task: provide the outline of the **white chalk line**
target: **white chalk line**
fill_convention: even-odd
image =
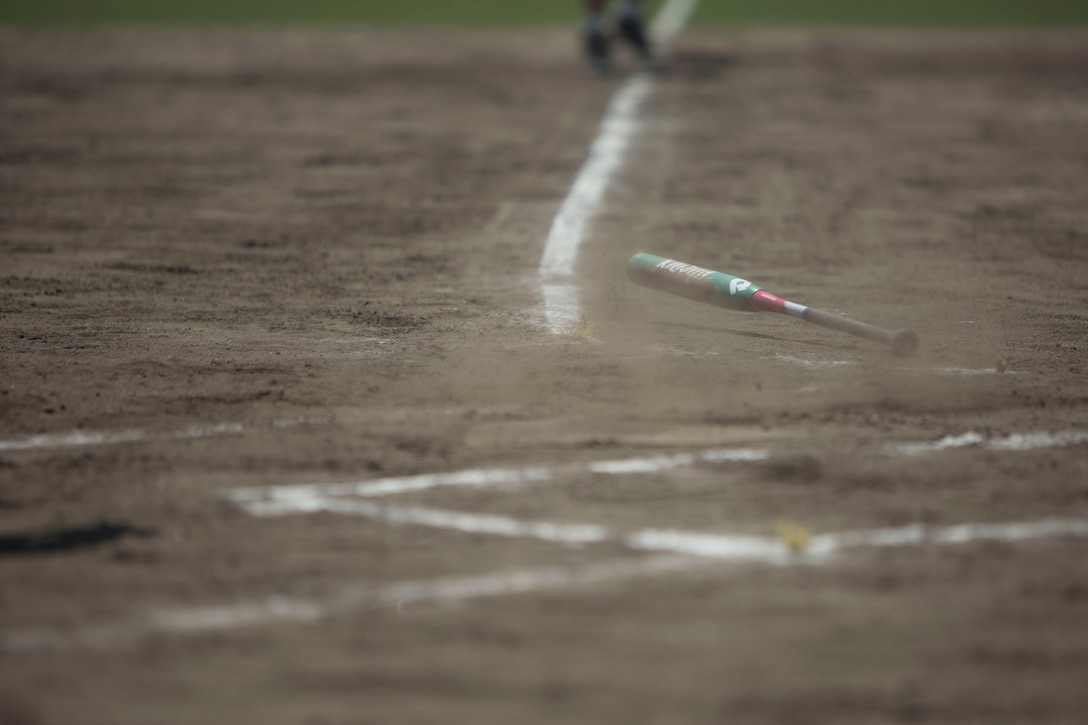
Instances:
[[[460,471],[385,478],[343,483],[318,483],[231,489],[224,496],[239,504],[253,501],[298,500],[312,497],[344,496],[373,497],[394,495],[450,486],[505,489],[509,490],[581,474],[623,475],[648,474],[704,463],[746,462],[764,460],[771,455],[770,449],[740,448],[724,448],[692,453],[666,454],[597,461],[569,465],[466,469]]]
[[[657,13],[650,25],[650,34],[660,43],[664,43],[676,35],[684,28],[698,4],[698,0],[669,0]]]
[[[1023,374],[1022,372],[1008,370],[1000,371],[993,367],[985,368],[935,367],[920,367],[894,366],[886,369],[922,374],[950,377],[993,375],[1014,375]],[[857,361],[843,360],[819,360],[780,353],[776,353],[769,357],[776,361],[809,369],[824,370],[850,368],[858,365]]]
[[[781,538],[654,529],[618,533],[600,525],[523,521],[504,516],[466,513],[407,506],[381,506],[366,501],[334,498],[321,486],[322,495],[313,495],[303,487],[270,487],[266,489],[236,489],[229,497],[250,512],[264,517],[323,510],[378,519],[397,524],[430,526],[486,535],[528,538],[557,543],[585,545],[615,541],[635,551],[657,553],[646,558],[605,561],[574,568],[553,567],[488,573],[478,576],[399,583],[381,587],[348,589],[321,601],[274,597],[255,602],[154,613],[140,619],[69,630],[35,629],[0,636],[0,651],[30,651],[46,649],[114,646],[156,634],[184,634],[288,622],[310,622],[354,611],[425,602],[443,603],[551,589],[567,589],[636,577],[650,577],[725,561],[777,564],[825,562],[834,555],[851,548],[961,544],[980,541],[1014,541],[1057,536],[1088,536],[1088,521],[1054,520],[1013,523],[973,523],[942,527],[916,525],[878,530],[829,533],[812,536],[800,554],[791,551]],[[910,455],[974,446],[1013,451],[1088,442],[1088,432],[1016,434],[992,439],[972,432],[921,444],[902,444],[901,454]],[[642,457],[586,464],[586,470],[623,475],[654,472],[705,461],[753,461],[770,456],[770,450],[740,448],[667,456]],[[510,471],[528,481],[545,480],[542,467],[530,476],[521,475],[526,469],[484,469],[424,477],[407,477],[405,488],[398,487],[398,479],[383,479],[370,495],[388,495],[438,485],[500,485]],[[334,493],[349,493],[347,487]]]
[[[455,471],[337,483],[314,483],[238,488],[225,492],[223,496],[236,503],[285,501],[296,502],[314,498],[350,496],[367,498],[403,494],[450,486],[513,490],[536,484],[565,479],[582,474],[617,475],[653,474],[701,464],[739,463],[765,461],[777,454],[799,452],[768,448],[734,447],[673,454],[663,454],[550,466],[544,465],[502,468],[478,468]],[[994,437],[975,432],[945,436],[938,440],[892,443],[870,450],[872,454],[894,456],[914,456],[967,447],[1014,452],[1055,447],[1066,447],[1088,442],[1088,431],[1022,433]]]
[[[614,538],[605,527],[593,524],[575,524],[520,520],[509,516],[463,512],[413,506],[386,505],[357,500],[312,496],[307,498],[284,499],[251,502],[240,504],[245,511],[257,517],[278,517],[287,515],[325,512],[357,516],[398,525],[413,525],[475,534],[532,539],[549,542],[577,545],[600,543]]]
[[[576,260],[590,224],[596,216],[612,179],[622,166],[629,147],[639,130],[639,111],[652,87],[651,76],[639,73],[624,83],[610,102],[597,136],[591,145],[587,159],[579,171],[549,230],[538,270],[546,325],[553,334],[569,334],[581,324],[582,313],[575,273]],[[693,0],[667,0],[651,24],[651,31],[659,43],[665,43],[681,30],[697,3]]]
[[[920,524],[879,530],[834,532],[812,536],[797,553],[780,537],[773,537],[651,528],[631,531],[615,531],[601,524],[522,520],[511,516],[429,508],[421,506],[384,505],[343,496],[386,496],[440,486],[468,486],[506,489],[543,482],[580,472],[621,475],[646,474],[713,461],[746,462],[764,460],[773,455],[771,449],[733,448],[690,453],[592,462],[579,465],[498,469],[472,469],[452,473],[384,479],[372,482],[237,489],[228,493],[229,498],[253,516],[270,517],[322,512],[361,517],[396,525],[413,525],[481,535],[528,539],[565,545],[584,546],[608,543],[636,551],[709,559],[777,564],[822,562],[846,549],[900,546],[943,545],[993,540],[1012,541],[1061,536],[1088,536],[1088,520],[1053,520],[1007,523],[970,523],[934,528]],[[995,450],[1020,451],[1088,442],[1088,431],[1058,433],[1033,433],[991,438],[974,432],[933,441],[890,445],[878,451],[886,455],[917,455],[973,446]]]
[[[1088,536],[1088,520],[1068,519],[1047,519],[1038,521],[1006,523],[971,523],[937,527],[915,524],[902,527],[868,531],[853,531],[816,535],[807,543],[806,552],[816,556],[822,556],[850,548],[865,548],[928,545],[941,546],[990,541],[1020,541],[1042,538]]]
[[[0,441],[0,452],[38,449],[106,445],[139,442],[161,439],[194,439],[234,435],[245,433],[246,427],[239,423],[226,423],[206,426],[193,426],[177,430],[159,433],[148,429],[127,429],[115,431],[84,431],[78,430],[59,433],[35,435]]]
[[[887,444],[884,448],[885,452],[892,455],[917,455],[973,446],[996,451],[1026,451],[1043,448],[1073,446],[1088,442],[1088,431],[1067,431],[1056,433],[1041,432],[1031,433],[1020,433],[997,437],[988,437],[976,432],[945,436],[937,441]]]
[[[647,529],[630,532],[617,532],[598,524],[558,523],[547,521],[528,521],[497,514],[484,514],[411,506],[383,505],[370,502],[332,498],[313,497],[308,499],[249,502],[241,505],[249,514],[260,517],[273,517],[321,512],[349,515],[399,525],[413,525],[474,534],[527,539],[577,546],[606,543],[618,544],[633,550],[663,552],[724,559],[754,559],[772,562],[783,560],[790,553],[780,539],[745,535],[708,534],[671,530]]]
[[[901,367],[896,369],[912,372],[931,373],[939,375],[955,377],[961,376],[966,377],[988,375],[1018,375],[1023,373],[1019,371],[1009,370],[999,370],[994,367],[980,368],[941,367],[933,368],[919,368]]]
[[[776,353],[772,356],[774,360],[810,369],[817,369],[822,370],[849,367],[856,365],[854,361],[836,360],[814,360],[780,353]]]
[[[493,408],[469,408],[415,409],[411,415],[403,410],[385,411],[370,411],[355,413],[341,413],[318,417],[303,417],[275,420],[264,425],[248,425],[239,422],[191,426],[173,430],[159,431],[148,429],[125,429],[113,431],[98,431],[78,430],[32,435],[0,441],[0,452],[73,447],[83,447],[167,440],[197,439],[241,435],[262,430],[280,430],[298,427],[407,420],[414,415],[418,417],[453,416],[468,413],[508,412],[514,409],[510,405]]]
[[[813,536],[801,553],[792,553],[782,540],[768,537],[745,537],[656,530],[640,531],[625,537],[630,548],[648,551],[682,552],[602,561],[578,567],[550,567],[492,572],[483,575],[403,582],[384,586],[348,588],[326,599],[300,599],[277,596],[252,602],[158,612],[140,618],[69,630],[37,628],[0,635],[0,652],[12,653],[71,648],[120,646],[154,635],[177,635],[229,630],[288,622],[307,624],[356,612],[394,607],[402,614],[402,605],[433,603],[446,604],[474,599],[532,593],[544,590],[569,590],[610,582],[680,573],[727,560],[780,565],[818,562],[847,549],[930,545],[941,546],[988,541],[1018,541],[1048,537],[1088,536],[1088,521],[1048,520],[1034,522],[995,524],[967,524],[944,527],[911,526],[869,531],[850,531]]]
[[[652,529],[627,534],[621,539],[629,548],[689,555],[695,557],[734,560],[747,560],[765,563],[820,562],[847,549],[929,545],[939,546],[986,541],[1020,541],[1040,538],[1088,536],[1088,520],[1068,519],[1049,519],[1040,521],[995,523],[972,523],[938,527],[916,524],[893,528],[836,532],[812,536],[799,552],[792,551],[783,539],[775,537],[728,535]]]
[[[578,291],[574,275],[576,258],[589,224],[595,216],[612,177],[622,164],[629,144],[638,130],[637,110],[649,92],[651,82],[644,76],[636,76],[626,83],[612,100],[598,135],[591,147],[589,155],[552,223],[539,267],[539,275],[546,323],[549,330],[556,334],[567,334],[578,327],[582,316]]]
[[[241,435],[266,429],[285,429],[315,425],[349,424],[409,418],[402,410],[353,414],[343,414],[313,418],[304,417],[277,420],[265,425],[249,425],[238,422],[190,426],[175,430],[159,431],[148,429],[124,429],[112,431],[76,430],[25,436],[0,441],[0,453],[73,447],[87,447],[167,440],[190,440]],[[773,359],[815,369],[834,369],[850,367],[855,364],[848,361],[814,361],[782,354],[774,354]],[[953,368],[894,368],[898,370],[931,372],[947,375],[968,375],[999,374],[993,369],[976,370]],[[468,408],[455,408],[421,412],[429,416],[438,415],[458,415],[467,412]],[[661,348],[665,352],[696,357],[714,356],[719,353],[689,353]],[[813,393],[825,389],[818,386],[806,386],[799,389],[798,393]]]
[[[408,418],[404,411],[391,411],[329,416],[317,418],[300,417],[273,421],[266,425],[249,425],[238,422],[190,426],[174,430],[160,431],[149,429],[124,429],[112,431],[76,430],[32,435],[0,440],[0,452],[9,452],[74,447],[87,447],[167,440],[189,440],[242,435],[265,429],[284,429],[314,425],[348,424]],[[783,354],[774,354],[772,359],[812,369],[835,369],[852,367],[855,363],[848,361],[815,361]],[[893,369],[916,372],[931,372],[941,375],[970,375],[999,374],[994,369],[923,368],[909,368],[899,367]],[[680,349],[656,348],[666,352],[691,357],[715,356],[719,353],[688,353]],[[421,411],[429,415],[457,415],[467,412],[466,407],[433,411]],[[799,389],[798,393],[815,393],[825,388],[810,385]],[[1003,374],[1019,374],[1011,371]]]
[[[0,636],[0,652],[13,653],[76,648],[103,648],[136,642],[150,636],[195,634],[283,623],[309,624],[335,616],[391,608],[402,614],[404,605],[448,604],[475,599],[584,587],[639,577],[651,577],[705,566],[711,561],[686,556],[658,555],[601,561],[578,567],[555,566],[492,572],[481,575],[401,582],[383,586],[363,586],[347,588],[325,599],[305,599],[276,596],[252,602],[164,611],[133,619],[67,630],[48,628],[27,629]]]
[[[360,517],[398,525],[412,525],[475,534],[527,539],[578,546],[606,543],[618,544],[633,550],[671,553],[730,560],[747,559],[771,563],[783,563],[792,557],[788,545],[778,537],[697,532],[652,528],[627,532],[615,531],[598,524],[528,521],[499,514],[485,514],[412,506],[387,505],[339,498],[312,497],[304,499],[247,502],[240,505],[253,516],[269,517],[326,512]],[[826,557],[845,548],[906,545],[927,543],[938,544],[959,543],[987,539],[1017,540],[1051,536],[1088,536],[1088,520],[1047,520],[1039,522],[992,524],[966,524],[937,528],[916,525],[873,531],[849,531],[815,536],[805,547],[806,557]]]
[[[450,473],[384,479],[368,482],[235,489],[226,495],[253,516],[269,517],[322,512],[356,516],[397,525],[415,525],[475,534],[529,539],[575,546],[610,543],[638,551],[676,554],[708,558],[781,563],[799,558],[780,538],[656,529],[617,532],[599,524],[520,520],[510,516],[429,508],[421,506],[384,505],[343,496],[388,496],[442,486],[468,486],[508,490],[583,473],[630,475],[655,473],[703,462],[752,462],[771,458],[771,449],[733,448],[690,453],[601,461],[553,467],[541,466],[501,469],[471,469]],[[935,529],[919,525],[867,532],[843,532],[814,536],[805,548],[804,560],[817,561],[850,547],[957,543],[987,539],[1018,540],[1043,536],[1088,535],[1088,521],[1046,521],[1008,524],[966,524]],[[973,446],[994,450],[1019,451],[1049,447],[1074,445],[1088,441],[1088,432],[1038,433],[991,437],[972,432],[933,441],[895,444],[877,450],[884,455],[917,455]]]

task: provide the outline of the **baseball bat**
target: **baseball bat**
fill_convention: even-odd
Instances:
[[[628,279],[642,286],[731,310],[748,312],[765,311],[789,315],[815,324],[888,345],[896,356],[909,356],[918,349],[918,335],[910,330],[893,331],[783,299],[742,278],[646,253],[637,253],[629,261],[627,267]]]

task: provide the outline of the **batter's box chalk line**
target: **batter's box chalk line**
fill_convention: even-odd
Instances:
[[[228,499],[242,506],[280,502],[288,505],[311,499],[350,496],[368,498],[415,492],[447,486],[513,490],[526,486],[560,480],[581,474],[620,475],[652,474],[702,464],[759,462],[778,454],[805,453],[803,449],[796,450],[747,447],[729,447],[677,453],[668,453],[555,465],[536,465],[502,468],[481,468],[344,482],[270,486],[231,489],[224,494]],[[1048,448],[1073,446],[1088,442],[1088,431],[1015,433],[1005,436],[990,436],[971,431],[957,435],[947,435],[937,440],[889,443],[872,449],[843,449],[842,453],[887,456],[916,456],[969,447],[1014,452]]]
[[[272,517],[327,512],[376,520],[387,524],[421,526],[493,536],[525,538],[569,546],[590,546],[601,543],[620,544],[629,555],[577,565],[498,570],[475,575],[344,588],[323,600],[275,596],[248,602],[155,612],[132,619],[67,629],[45,628],[19,630],[0,635],[0,652],[22,652],[79,647],[113,647],[159,635],[191,634],[291,622],[312,623],[331,617],[391,608],[402,615],[418,604],[446,604],[493,597],[580,588],[717,567],[729,562],[771,565],[819,565],[848,550],[929,545],[942,546],[984,541],[1020,541],[1039,538],[1088,536],[1088,520],[1055,519],[1008,523],[969,523],[939,527],[916,524],[893,528],[822,533],[810,536],[800,548],[791,547],[785,538],[650,528],[622,532],[594,523],[526,521],[507,516],[391,504],[372,500],[444,486],[488,488],[507,492],[585,474],[628,476],[656,473],[702,463],[742,464],[768,459],[774,452],[758,448],[728,448],[561,465],[466,470],[354,482],[232,489],[224,497],[255,516]],[[1088,443],[1086,430],[991,437],[972,432],[927,442],[889,444],[869,453],[888,456],[917,456],[970,447],[1012,452]]]
[[[782,538],[682,531],[655,528],[631,531],[615,531],[601,524],[525,520],[499,514],[447,510],[423,506],[377,503],[371,499],[443,487],[468,487],[510,492],[529,486],[568,480],[578,475],[632,476],[658,473],[701,463],[741,463],[765,460],[772,456],[771,449],[747,448],[725,448],[696,452],[638,457],[553,466],[467,470],[353,482],[234,489],[224,495],[255,517],[276,517],[323,512],[360,517],[395,525],[411,525],[475,534],[527,539],[578,546],[606,543],[623,545],[628,550],[777,563],[819,560],[851,547],[955,542],[994,538],[1013,540],[1053,535],[1081,535],[1088,532],[1088,521],[1052,521],[1005,524],[970,524],[932,531],[919,525],[882,531],[832,533],[812,537],[800,552],[791,549]],[[916,456],[973,446],[998,451],[1020,451],[1081,444],[1088,441],[1088,432],[1014,434],[1006,437],[989,437],[972,432],[957,436],[947,436],[937,441],[889,444],[873,451],[873,455]]]

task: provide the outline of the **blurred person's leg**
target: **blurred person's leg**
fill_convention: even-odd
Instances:
[[[610,63],[608,49],[608,39],[605,26],[604,13],[609,0],[585,0],[585,13],[583,33],[584,50],[588,61],[593,68],[599,72],[606,72],[610,70]]]
[[[655,57],[647,35],[645,32],[642,15],[641,0],[624,0],[619,21],[619,29],[621,37],[630,44],[644,61],[653,61]]]

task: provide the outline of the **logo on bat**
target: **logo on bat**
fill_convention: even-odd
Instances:
[[[752,285],[749,281],[739,278],[732,278],[729,284],[729,292],[731,296],[734,296],[750,287]]]
[[[655,266],[661,269],[677,274],[681,274],[697,278],[704,278],[714,273],[712,271],[693,265],[683,263],[672,260],[665,260]]]

